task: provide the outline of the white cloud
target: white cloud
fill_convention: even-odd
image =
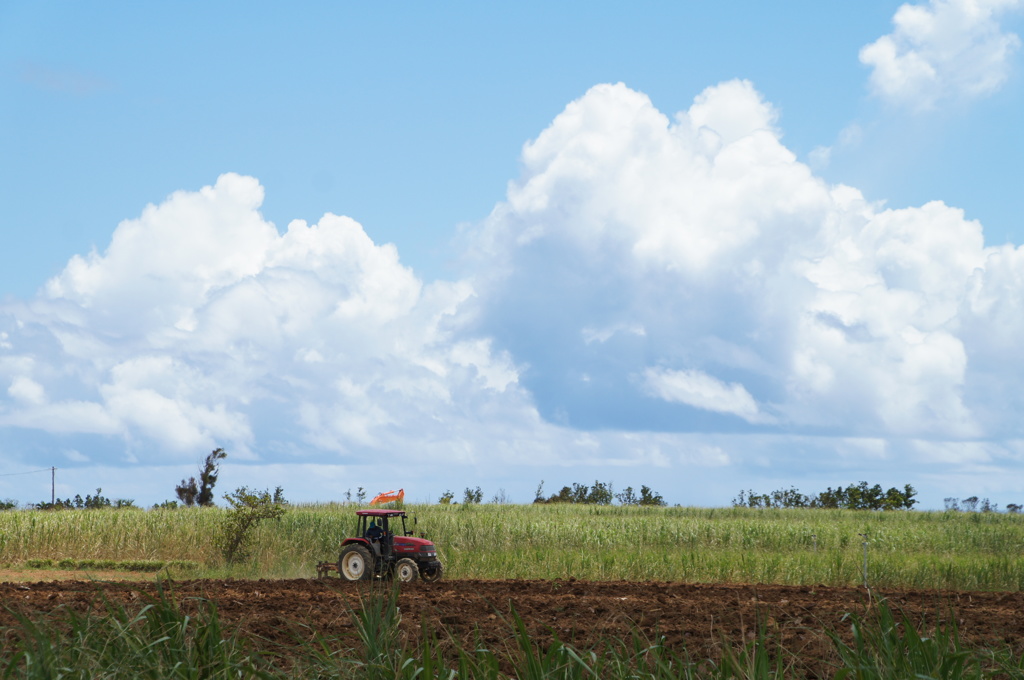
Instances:
[[[353,219],[327,214],[315,225],[295,220],[282,235],[258,214],[264,191],[255,179],[229,174],[196,192],[181,191],[118,226],[105,252],[73,257],[65,269],[47,284],[44,295],[26,305],[7,306],[0,374],[10,375],[9,404],[0,403],[0,423],[52,432],[87,432],[121,436],[141,461],[188,455],[222,445],[238,460],[298,441],[341,454],[369,446],[388,446],[395,436],[416,436],[424,423],[471,418],[475,404],[486,405],[489,394],[507,393],[514,402],[517,371],[507,355],[493,351],[487,338],[454,337],[455,315],[472,293],[468,284],[440,282],[425,287],[400,261],[393,245],[376,246]]]
[[[463,281],[425,283],[401,263],[396,247],[376,245],[351,218],[328,214],[313,224],[295,220],[282,235],[258,214],[264,191],[255,179],[228,174],[198,192],[181,191],[117,226],[107,250],[73,258],[37,299],[0,306],[0,426],[28,432],[98,435],[104,446],[67,442],[96,464],[135,457],[141,467],[194,457],[216,445],[263,462],[352,466],[386,455],[396,474],[452,486],[463,469],[479,475],[551,466],[570,474],[612,465],[626,476],[652,466],[729,469],[729,493],[760,471],[784,477],[795,466],[834,485],[870,477],[871,469],[899,472],[942,469],[1019,468],[1018,458],[955,443],[1021,437],[1019,337],[1024,336],[1024,249],[985,247],[980,225],[942,202],[895,211],[871,204],[853,187],[827,185],[782,144],[774,108],[746,81],[734,81],[704,90],[689,110],[666,117],[647,97],[622,85],[599,85],[574,102],[523,150],[523,175],[510,185],[508,196],[469,237],[471,270]],[[934,461],[923,460],[917,440],[936,443]]]
[[[15,400],[37,405],[42,404],[46,401],[44,388],[38,383],[31,379],[25,376],[17,376],[12,382],[8,390],[8,394]]]
[[[765,403],[778,423],[873,438],[918,436],[972,438],[1021,429],[1009,413],[1020,401],[1012,387],[1022,376],[1011,358],[1012,339],[1023,331],[1024,261],[1016,248],[986,249],[980,224],[941,202],[896,211],[869,204],[855,188],[827,185],[782,145],[774,112],[748,82],[734,81],[705,91],[671,122],[642,95],[622,85],[599,85],[568,106],[524,151],[524,173],[480,230],[478,293],[486,332],[502,334],[516,361],[528,366],[523,384],[541,394],[540,405],[547,418],[586,423],[593,412],[623,428],[676,430],[702,426],[683,405],[763,423]],[[989,366],[978,350],[997,344],[1005,360]],[[651,395],[680,404],[676,412],[644,406]],[[609,329],[644,328],[611,346]],[[700,365],[701,372],[649,368]],[[629,375],[645,375],[642,385],[630,385]],[[843,138],[855,144],[855,128]]]
[[[895,31],[860,49],[860,62],[872,68],[870,82],[873,93],[895,104],[918,110],[930,109],[943,100],[967,100],[990,94],[999,89],[1006,80],[1011,66],[1010,58],[1020,46],[1020,40],[1015,34],[1003,32],[999,24],[1000,14],[1022,7],[1021,0],[930,0],[926,5],[903,4],[893,17]]]
[[[110,381],[99,388],[105,410],[127,429],[136,431],[170,449],[185,453],[217,447],[217,442],[233,442],[237,455],[247,453],[252,434],[246,417],[227,404],[232,398],[226,394],[216,395],[225,388],[200,372],[168,356],[144,356],[123,361],[110,369]]]
[[[460,366],[471,367],[475,369],[482,382],[490,389],[502,392],[511,385],[518,383],[518,373],[507,354],[500,357],[493,356],[491,340],[479,340],[457,342],[453,347],[450,355],[452,362]]]
[[[43,430],[49,433],[115,435],[122,433],[121,424],[98,403],[86,401],[60,401],[0,411],[0,426],[5,426]]]
[[[644,372],[645,387],[659,398],[669,401],[678,402],[702,409],[735,415],[751,423],[766,422],[766,418],[751,395],[741,384],[733,383],[727,384],[698,370],[673,370],[650,368]]]

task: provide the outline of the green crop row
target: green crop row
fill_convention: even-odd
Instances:
[[[562,578],[851,585],[863,583],[865,548],[870,586],[1012,591],[1024,589],[1024,516],[992,513],[916,512],[725,508],[715,509],[561,505],[424,505],[405,508],[417,521],[415,528],[436,542],[449,578]],[[288,577],[313,576],[317,562],[337,560],[339,540],[355,531],[354,505],[320,504],[291,506],[281,519],[265,522],[257,529],[251,563],[228,569],[213,540],[224,525],[224,509],[21,511],[0,512],[0,562],[22,563],[30,559],[144,561],[186,560],[203,565],[205,575]]]
[[[24,561],[24,566],[31,569],[41,569],[115,571],[146,572],[159,572],[165,570],[181,573],[197,572],[201,566],[194,561],[182,560],[163,561],[159,560],[125,560],[101,559],[79,559],[65,558],[58,560],[43,558],[33,558]]]

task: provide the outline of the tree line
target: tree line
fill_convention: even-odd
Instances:
[[[865,480],[845,487],[828,488],[824,491],[808,495],[794,487],[778,489],[767,493],[758,493],[751,489],[740,491],[732,501],[733,507],[766,508],[803,508],[877,510],[911,510],[918,502],[915,498],[917,492],[911,484],[905,484],[902,489],[894,487],[884,490],[880,484],[869,485]],[[540,481],[533,500],[535,504],[575,504],[612,505],[615,501],[624,506],[667,506],[663,496],[643,484],[638,493],[630,486],[615,494],[612,483],[596,480],[592,485],[573,483],[548,496],[544,494],[544,480]],[[214,505],[214,487],[218,479],[220,464],[228,455],[222,448],[212,450],[199,467],[198,475],[182,480],[175,488],[176,499],[153,505],[154,509],[174,509],[180,505],[206,507]],[[102,495],[102,489],[97,488],[96,494],[36,503],[28,506],[42,510],[124,508],[136,508],[132,499],[111,499]],[[945,510],[953,512],[998,512],[998,504],[991,503],[989,499],[971,496],[963,499],[952,497],[945,498]],[[224,497],[235,509],[239,498],[259,498],[258,504],[280,506],[287,504],[280,486],[272,493],[251,491],[243,487]],[[479,486],[465,488],[461,502],[466,505],[483,503],[483,490]],[[503,489],[499,490],[489,502],[496,504],[512,503]],[[456,503],[454,493],[447,489],[437,501],[444,505]],[[0,511],[17,508],[17,501],[7,499],[0,502]],[[1007,503],[1006,513],[1020,514],[1024,508],[1021,504]],[[363,504],[367,494],[363,487],[359,487],[355,495],[356,502]],[[350,489],[344,494],[346,504],[354,499]]]
[[[576,504],[611,505],[615,502],[625,506],[663,506],[667,505],[662,496],[644,484],[637,495],[632,487],[627,487],[621,492],[615,494],[612,483],[595,480],[593,485],[574,483],[570,486],[563,486],[558,493],[545,497],[543,488],[545,483],[542,479],[535,493],[534,504],[557,504],[561,503]],[[479,504],[483,502],[484,495],[482,489],[478,486],[465,488],[461,501],[465,505]],[[495,504],[510,504],[511,502],[504,489],[500,489],[488,502]],[[457,504],[454,491],[447,490],[438,498],[438,503],[442,505]]]
[[[102,495],[102,489],[97,487],[95,496],[89,494],[83,499],[79,493],[73,498],[62,499],[56,497],[52,502],[44,501],[34,504],[35,508],[41,510],[88,509],[114,508],[119,509],[136,508],[133,499],[111,499]]]
[[[544,482],[542,479],[535,494],[534,503],[544,503],[548,504],[557,503],[611,505],[613,500],[624,506],[663,506],[668,505],[662,496],[646,485],[642,485],[638,495],[631,486],[627,487],[621,492],[615,493],[611,482],[602,482],[596,479],[592,486],[578,483],[574,483],[570,486],[563,486],[559,492],[545,498],[543,490]]]
[[[954,497],[948,497],[944,499],[945,510],[953,512],[979,512],[983,513],[998,512],[998,504],[990,502],[988,498],[979,499],[978,495],[962,499]],[[1006,512],[1012,514],[1020,514],[1024,508],[1021,504],[1011,503],[1006,504]]]
[[[912,485],[906,483],[902,490],[895,487],[885,490],[878,484],[870,486],[864,480],[859,483],[833,489],[829,487],[824,491],[809,495],[804,494],[794,487],[787,489],[779,489],[766,494],[759,494],[752,490],[742,491],[733,499],[732,504],[736,507],[765,508],[811,508],[834,509],[875,510],[887,511],[892,510],[910,510],[918,501],[913,498],[918,494]]]

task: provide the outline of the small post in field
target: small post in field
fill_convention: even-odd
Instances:
[[[813,542],[813,548],[814,552],[817,552],[818,548],[817,543],[817,535],[812,533],[811,537]]]
[[[869,589],[868,582],[868,534],[866,533],[857,534],[862,537],[863,541],[862,543],[863,549],[863,577],[865,589]]]

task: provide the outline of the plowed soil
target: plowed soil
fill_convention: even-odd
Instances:
[[[832,645],[822,631],[831,629],[848,636],[850,621],[845,615],[871,616],[871,599],[864,589],[846,588],[624,582],[443,580],[433,584],[417,583],[403,585],[398,600],[403,634],[408,644],[417,645],[422,621],[447,641],[449,634],[471,649],[482,642],[493,650],[515,649],[510,614],[514,606],[536,642],[543,646],[555,636],[580,648],[597,646],[611,638],[628,639],[637,629],[650,638],[663,635],[669,647],[687,650],[692,658],[718,658],[724,643],[739,645],[752,639],[759,627],[795,657],[824,670],[834,657]],[[238,630],[260,648],[274,651],[285,659],[299,641],[318,635],[337,640],[339,647],[359,647],[351,611],[379,585],[349,583],[330,577],[323,580],[196,580],[171,583],[174,599],[184,608],[195,608],[199,598],[214,602],[226,626]],[[1024,593],[909,591],[877,591],[873,592],[926,631],[948,623],[952,612],[965,645],[1012,648],[1024,653]],[[157,591],[154,582],[109,582],[55,581],[31,583],[0,583],[0,626],[16,624],[8,608],[34,615],[67,606],[80,611],[101,609],[99,593],[112,603],[139,606]]]

